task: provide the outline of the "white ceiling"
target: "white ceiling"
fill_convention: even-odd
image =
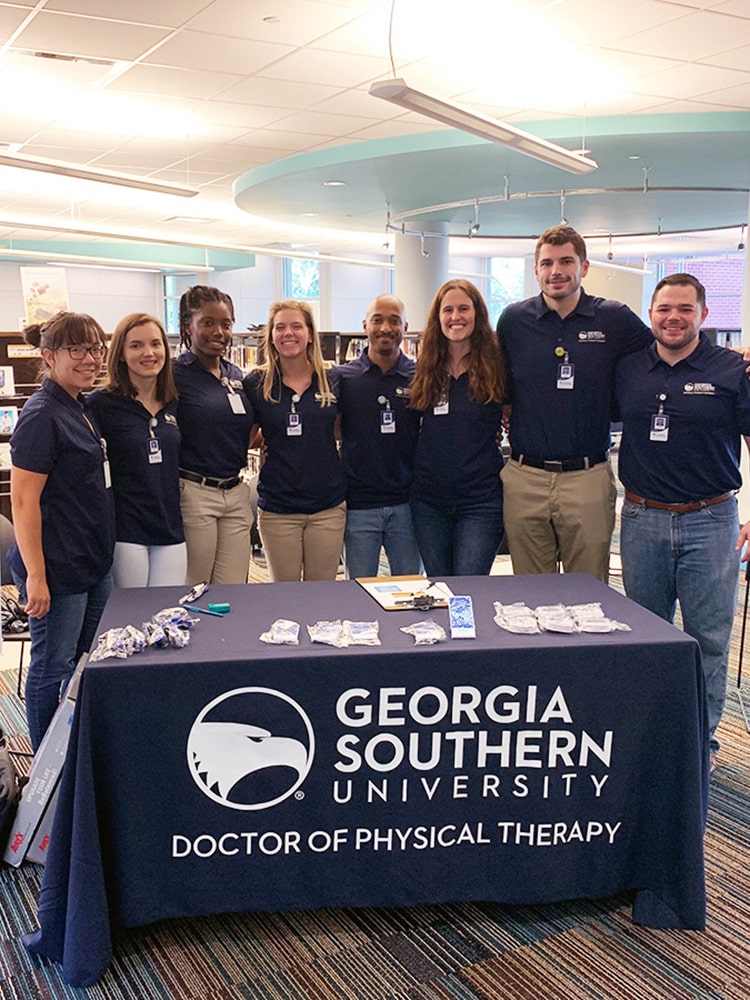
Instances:
[[[18,154],[67,161],[193,187],[200,193],[188,200],[0,167],[0,241],[48,241],[135,238],[237,248],[298,244],[332,254],[382,255],[383,227],[367,218],[360,231],[356,212],[339,212],[331,198],[315,218],[278,208],[284,192],[256,200],[251,215],[235,205],[232,184],[239,176],[297,154],[322,152],[347,145],[437,132],[442,126],[368,96],[369,83],[391,75],[388,41],[391,0],[83,0],[0,1],[1,78],[0,141]],[[750,0],[517,0],[394,0],[392,33],[393,69],[412,84],[518,124],[549,129],[566,120],[568,136],[596,135],[601,118],[611,119],[610,132],[629,133],[637,155],[637,116],[653,130],[654,115],[681,115],[695,132],[692,115],[747,113],[745,159],[733,147],[733,183],[750,188]],[[692,253],[736,249],[739,225],[747,219],[748,199],[745,193],[716,215],[722,230],[689,237]],[[711,186],[717,157],[703,137],[678,158],[692,166],[691,185]],[[666,234],[657,241],[632,238],[624,255],[684,253],[687,239],[672,242]],[[431,164],[431,183],[437,176],[443,201],[459,200],[458,171],[442,171]],[[383,202],[394,197],[373,164],[367,176],[368,195]],[[513,168],[514,190],[531,190],[533,160]],[[656,153],[649,160],[652,184],[678,184],[679,164],[659,178]],[[586,180],[587,186],[608,187],[605,166]],[[503,241],[484,242],[481,253],[503,252]],[[477,244],[459,240],[455,252],[477,253]],[[565,189],[572,176],[557,170],[554,185]],[[590,229],[613,229],[606,207],[601,225]],[[634,162],[635,184],[640,183],[644,164]],[[670,135],[664,130],[664,153],[670,150]]]

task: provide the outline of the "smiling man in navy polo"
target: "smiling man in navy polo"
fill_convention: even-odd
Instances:
[[[538,240],[535,252],[535,272],[542,294],[507,307],[499,319],[498,334],[509,361],[511,374],[510,459],[502,469],[505,531],[515,573],[555,573],[560,562],[565,572],[585,572],[607,582],[610,543],[615,517],[616,488],[608,457],[613,383],[616,364],[622,357],[651,343],[650,329],[625,304],[588,295],[581,286],[589,267],[584,239],[573,229],[562,224],[546,231]]]
[[[741,436],[750,449],[750,387],[741,355],[713,345],[699,330],[707,315],[704,286],[691,275],[678,272],[657,283],[649,312],[655,342],[650,347],[623,360],[616,371],[616,399],[624,425],[618,471],[626,492],[621,521],[621,550],[624,584],[629,597],[671,623],[679,600],[685,631],[696,639],[701,649],[707,696],[712,771],[720,745],[715,735],[725,701],[728,648],[736,609],[740,552],[750,537],[750,521],[740,529],[735,493],[741,485],[740,464]]]
[[[377,576],[381,546],[385,549],[392,575],[420,573],[421,562],[413,531],[409,501],[420,415],[409,407],[409,385],[413,376],[415,363],[402,352],[401,345],[407,326],[403,301],[392,295],[380,295],[369,304],[363,324],[368,340],[368,347],[359,358],[337,369],[340,377],[339,410],[341,416],[342,454],[347,483],[347,517],[345,535],[345,559],[349,578]]]

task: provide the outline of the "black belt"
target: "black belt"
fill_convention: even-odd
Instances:
[[[221,479],[202,476],[196,473],[181,469],[179,471],[179,477],[183,479],[203,485],[223,490],[229,490],[239,485],[242,480],[239,475],[226,479]]]
[[[608,454],[606,453],[579,458],[560,460],[548,460],[512,451],[511,458],[519,464],[555,473],[586,470],[594,466],[608,461]]]
[[[644,507],[668,511],[679,514],[693,512],[724,502],[734,495],[734,492],[727,492],[723,494],[709,499],[698,501],[668,503],[644,498],[625,490],[625,499]]]

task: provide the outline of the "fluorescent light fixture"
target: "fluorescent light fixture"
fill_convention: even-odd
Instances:
[[[14,167],[67,177],[75,178],[163,194],[185,197],[195,197],[199,191],[165,183],[152,181],[145,178],[87,167],[82,167],[76,164],[34,157],[21,156],[0,152],[0,166]]]
[[[394,78],[385,82],[373,83],[370,88],[369,94],[452,127],[475,135],[486,140],[509,146],[526,155],[576,174],[585,174],[597,168],[598,164],[593,160],[495,119],[480,115],[468,109],[416,90],[408,86],[402,78]]]
[[[206,273],[215,271],[213,266],[182,263],[155,262],[60,253],[53,254],[48,251],[38,251],[8,247],[0,247],[0,258],[5,257],[14,260],[23,260],[42,261],[49,266],[80,267],[95,269],[110,269],[132,271],[162,272],[169,271],[188,273]]]

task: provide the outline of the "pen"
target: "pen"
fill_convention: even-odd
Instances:
[[[187,610],[192,612],[196,612],[222,618],[224,617],[224,613],[193,605],[188,605],[186,604],[182,606]]]

